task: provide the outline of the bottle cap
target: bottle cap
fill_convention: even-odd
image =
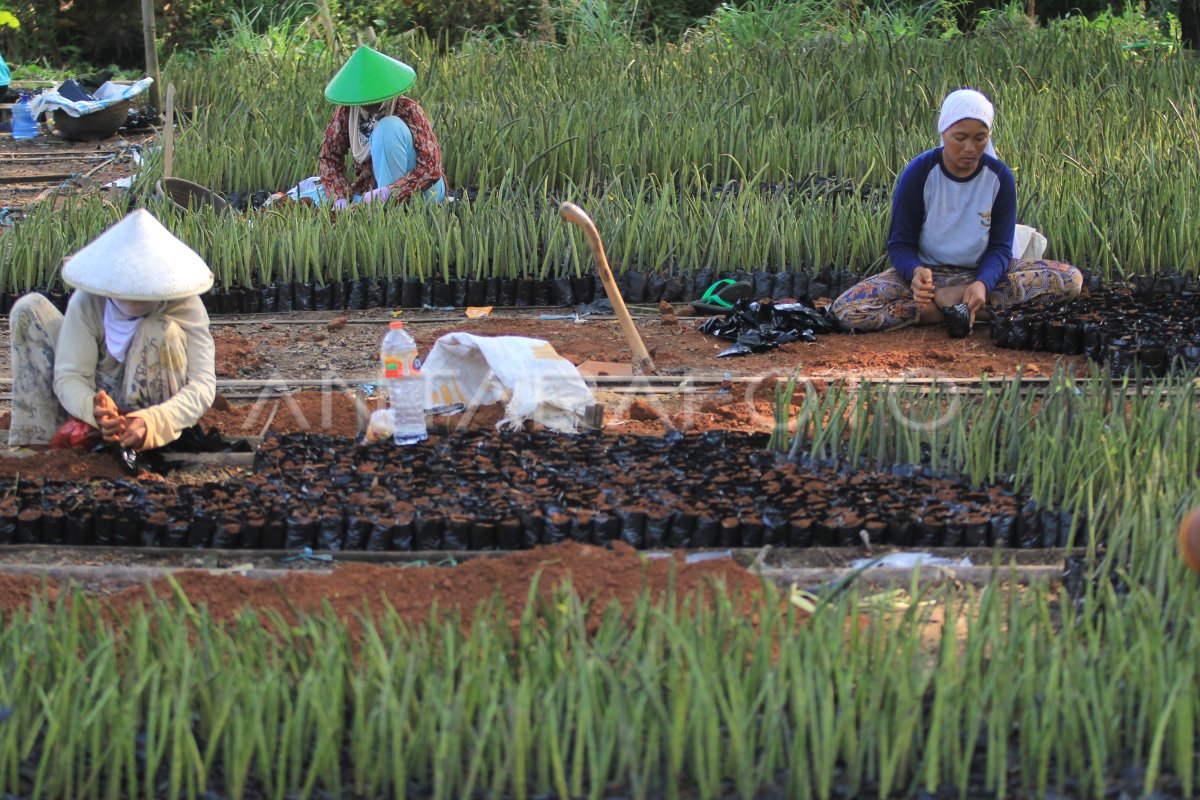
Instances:
[[[403,328],[404,324],[403,321],[397,320],[389,322],[389,329],[396,329]]]

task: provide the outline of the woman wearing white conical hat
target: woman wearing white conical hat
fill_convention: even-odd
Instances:
[[[105,439],[135,450],[153,449],[174,441],[209,409],[215,396],[215,349],[205,308],[199,296],[213,285],[212,273],[200,257],[163,227],[148,211],[138,209],[114,225],[67,261],[61,277],[74,291],[64,317],[42,294],[27,294],[14,304],[10,314],[13,378],[13,395],[9,445],[45,445],[70,416],[99,429]],[[116,402],[116,414],[104,407],[102,392]]]

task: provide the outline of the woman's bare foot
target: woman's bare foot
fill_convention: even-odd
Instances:
[[[967,285],[959,285],[957,286],[945,286],[940,288],[935,291],[934,300],[934,304],[940,309],[948,308],[959,304],[963,302]]]
[[[946,317],[936,301],[927,304],[919,308],[918,325],[932,325],[942,323]]]

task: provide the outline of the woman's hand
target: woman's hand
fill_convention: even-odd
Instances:
[[[124,448],[138,450],[144,445],[148,435],[148,426],[143,418],[131,416],[121,415],[115,403],[102,389],[95,396],[93,406],[94,415],[104,441],[117,444]]]
[[[362,196],[361,203],[366,204],[377,202],[382,203],[387,201],[390,196],[390,187],[384,186],[367,192]]]
[[[933,301],[935,291],[932,271],[927,267],[919,266],[914,269],[911,284],[911,290],[919,307],[926,306]]]
[[[975,281],[966,288],[963,297],[963,301],[968,307],[970,314],[970,319],[972,326],[975,318],[976,312],[986,305],[987,293],[985,284],[981,281]]]
[[[140,417],[128,416],[123,418],[125,423],[124,430],[120,437],[119,443],[121,447],[134,450],[141,450],[145,443],[148,433],[148,427],[144,419]]]
[[[120,415],[116,403],[102,390],[95,394],[93,404],[94,417],[102,435],[104,441],[113,443],[118,442],[124,430],[124,418]]]

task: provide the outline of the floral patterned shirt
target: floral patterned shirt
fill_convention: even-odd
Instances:
[[[355,165],[355,177],[352,182],[345,176],[345,158],[350,149],[349,107],[338,106],[326,131],[319,159],[319,176],[328,198],[353,200],[353,196],[376,188],[373,169],[370,159]],[[414,170],[390,185],[390,201],[402,202],[429,189],[440,179],[444,177],[439,146],[430,124],[419,104],[407,97],[398,97],[394,114],[408,126],[412,134],[417,163]]]

